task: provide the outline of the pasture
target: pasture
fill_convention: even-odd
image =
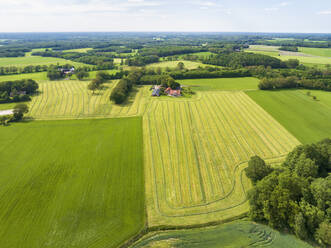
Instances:
[[[199,67],[200,66],[204,67],[207,66],[199,62],[195,62],[191,61],[179,60],[181,61],[165,61],[157,63],[154,63],[147,66],[147,67],[151,68],[155,68],[159,67],[164,69],[168,67],[169,68],[176,68],[179,62],[180,64],[180,62],[184,63],[186,69],[195,69]]]
[[[311,48],[305,47],[301,47],[300,46],[299,51],[306,54],[310,54],[316,56],[326,57],[331,58],[331,49],[329,48]]]
[[[141,118],[124,118],[120,119],[60,121],[44,121],[17,123],[7,127],[0,127],[0,134],[0,242],[2,248],[61,247],[94,247],[98,248],[117,247],[123,242],[140,231],[144,225],[144,191]]]
[[[331,64],[331,49],[315,48],[299,48],[299,53],[289,52],[283,51],[279,51],[277,46],[252,45],[251,44],[250,48],[245,50],[246,52],[250,52],[258,54],[262,54],[275,57],[283,61],[291,59],[297,59],[303,64],[309,66],[318,66],[322,65],[323,67],[328,64]]]
[[[189,248],[197,248],[201,247],[208,248],[214,248],[225,247],[229,248],[248,247],[260,247],[281,248],[279,247],[287,248],[291,247],[304,248],[313,248],[310,245],[295,238],[294,236],[286,234],[282,234],[266,226],[247,221],[236,221],[234,222],[214,227],[186,230],[175,231],[157,232],[147,235],[130,248],[149,248],[153,247],[166,248],[174,247]]]
[[[241,78],[226,78],[204,79],[196,79],[178,80],[179,83],[186,86],[192,87],[193,90],[202,91],[226,90],[243,90],[258,89],[259,80],[255,78],[251,77],[245,77]]]
[[[64,50],[61,52],[75,52],[82,53],[86,53],[91,50],[93,50],[93,48],[79,48],[81,49],[76,49]]]
[[[42,81],[47,80],[47,72],[38,72],[36,73],[27,73],[23,74],[5,75],[1,75],[0,78],[0,82],[3,81],[12,81],[24,79],[32,79],[36,81]]]
[[[270,163],[279,163],[287,153],[300,143],[266,112],[243,92],[228,92],[200,92],[197,99],[175,99],[168,101],[163,98],[152,100],[144,115],[144,134],[146,178],[146,197],[149,225],[153,226],[162,225],[187,225],[227,219],[247,212],[246,192],[251,186],[243,171],[252,155],[259,155]]]
[[[288,130],[300,141],[305,144],[312,143],[331,136],[331,92],[319,91],[311,91],[311,95],[317,96],[317,101],[306,95],[306,91],[300,90],[283,90],[279,91],[251,91],[245,93],[249,96],[262,107],[281,124]]]
[[[70,64],[76,67],[84,66],[88,66],[88,65],[81,63],[71,61],[60,58],[47,57],[33,56],[28,56],[24,57],[6,58],[0,58],[0,67],[8,67],[12,66],[23,67],[31,65],[49,65],[54,64],[54,65],[58,64],[61,65],[66,64]]]

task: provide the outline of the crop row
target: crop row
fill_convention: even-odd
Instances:
[[[297,145],[298,141],[256,104],[244,93],[239,92],[204,93],[200,101],[167,101],[153,100],[150,107],[144,116],[145,160],[148,169],[146,176],[149,181],[147,185],[151,203],[152,219],[157,215],[165,217],[186,217],[202,214],[219,212],[244,204],[246,198],[245,191],[249,183],[243,172],[246,163],[252,155],[258,155],[266,159],[271,159],[281,157]]]

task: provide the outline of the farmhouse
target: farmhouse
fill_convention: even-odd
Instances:
[[[158,96],[159,98],[161,90],[161,86],[154,86],[152,94],[152,96]]]
[[[181,96],[181,90],[180,88],[176,89],[171,89],[170,87],[166,89],[165,91],[166,95],[167,93],[169,97],[170,96],[176,97]]]
[[[74,74],[75,70],[75,69],[73,66],[71,69],[63,68],[59,68],[59,72],[60,71],[64,74],[68,75],[69,74]]]

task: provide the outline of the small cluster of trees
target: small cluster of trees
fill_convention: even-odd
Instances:
[[[10,75],[19,74],[30,73],[39,72],[43,72],[48,70],[48,66],[46,65],[28,65],[30,66],[20,67],[14,66],[4,67],[0,67],[0,75]]]
[[[18,102],[31,100],[30,99],[29,95],[30,95],[36,92],[39,87],[39,86],[34,80],[28,79],[24,79],[22,80],[0,82],[0,103]],[[24,94],[21,93],[24,92]]]
[[[284,51],[298,52],[299,51],[298,47],[294,46],[282,46],[278,49]]]
[[[331,79],[300,79],[296,77],[290,76],[290,77],[268,78],[266,78],[262,79],[258,86],[261,90],[285,89],[301,88],[308,89],[322,90],[327,91],[331,91]]]
[[[144,66],[153,63],[159,62],[160,58],[156,55],[144,56],[139,55],[134,57],[126,59],[125,63],[129,66]]]
[[[112,79],[111,75],[109,73],[101,71],[99,71],[96,76],[96,78],[91,81],[88,85],[88,89],[92,91],[92,94],[94,94],[95,90],[99,90],[102,89],[104,83],[109,80]]]
[[[247,177],[251,179],[254,186],[248,193],[248,197],[250,205],[250,215],[253,220],[269,224],[272,227],[281,230],[289,230],[302,240],[315,240],[322,246],[331,247],[331,174],[331,140],[327,139],[316,144],[299,146],[292,151],[287,157],[285,162],[280,166],[276,167],[272,167],[260,158],[255,156],[250,161],[246,173]]]
[[[1,47],[0,45],[0,57],[24,57],[26,52],[30,52],[32,50],[28,48],[18,47],[9,47],[5,46]]]
[[[25,104],[21,103],[16,105],[15,106],[13,110],[13,114],[11,115],[6,115],[0,116],[0,125],[7,126],[9,122],[18,122],[24,119],[24,114],[28,113],[28,106]]]

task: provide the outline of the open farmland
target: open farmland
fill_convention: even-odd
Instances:
[[[299,51],[306,54],[310,54],[316,56],[328,57],[331,58],[331,49],[329,48],[311,48],[305,47],[301,47],[300,46]]]
[[[148,67],[157,68],[155,67],[165,68],[170,67],[168,68],[173,68],[177,67],[178,63],[182,62],[183,63],[184,63],[186,69],[195,69],[199,67],[200,66],[207,66],[203,64],[198,62],[188,61],[182,60],[180,61],[165,61],[157,63],[154,63],[147,66]]]
[[[81,248],[88,247],[117,247],[123,242],[140,231],[144,225],[144,192],[141,118],[123,118],[121,119],[96,120],[54,121],[41,121],[15,124],[5,128],[0,128],[0,243],[2,248],[15,248],[48,247],[52,248],[73,247]]]
[[[266,226],[247,221],[236,221],[234,222],[215,227],[176,231],[159,232],[151,233],[131,247],[134,248],[142,248],[157,247],[168,248],[172,247],[191,248],[196,248],[200,247],[209,248],[225,247],[229,248],[248,247],[252,247],[289,248],[293,247],[300,248],[311,248],[312,246],[295,238],[294,236],[286,234],[282,234]]]
[[[47,72],[39,72],[35,73],[30,73],[20,74],[8,75],[4,75],[0,76],[0,82],[5,81],[12,81],[24,79],[31,79],[37,81],[47,80]]]
[[[272,56],[284,61],[291,59],[297,59],[305,65],[310,66],[318,66],[323,65],[323,67],[328,64],[331,64],[331,49],[317,48],[299,48],[299,53],[283,51],[279,51],[277,46],[252,45],[251,44],[250,48],[245,50],[246,52],[250,52],[254,53],[267,55]]]
[[[182,80],[178,80],[179,83],[186,86],[192,87],[193,90],[203,91],[226,90],[242,90],[257,89],[258,87],[259,80],[255,78],[251,77],[246,77],[242,78],[226,78],[204,79],[194,79]]]
[[[137,89],[132,94],[127,103],[120,105],[116,105],[110,102],[109,97],[114,86],[116,85],[117,81],[105,84],[105,89],[96,91],[93,95],[87,88],[89,81],[64,80],[51,82],[47,81],[39,83],[39,87],[40,94],[32,98],[30,105],[30,109],[29,116],[38,119],[46,119],[50,120],[57,119],[97,118],[129,116],[135,116],[142,112],[145,105],[144,103],[147,98],[143,98],[144,91]]]
[[[260,105],[299,140],[303,143],[306,144],[318,141],[325,138],[331,137],[331,92],[319,91],[311,91],[311,95],[317,96],[317,101],[305,94],[306,91],[296,90],[283,90],[279,91],[254,91],[246,92],[252,99]]]
[[[33,56],[28,56],[24,57],[6,58],[0,58],[0,67],[8,67],[12,66],[23,67],[31,65],[49,65],[54,64],[54,65],[58,64],[61,65],[66,64],[70,64],[77,67],[82,66],[88,66],[88,65],[81,63],[71,61],[60,58],[47,57]]]
[[[91,50],[93,50],[93,48],[81,48],[77,49],[64,50],[61,52],[75,52],[82,53],[86,53]]]
[[[246,191],[251,186],[243,171],[250,157],[254,155],[259,155],[271,163],[277,163],[299,143],[294,137],[243,92],[209,92],[199,94],[199,98],[195,100],[180,99],[171,101],[166,101],[161,98],[153,100],[144,116],[144,135],[148,221],[149,225],[187,225],[227,219],[247,212]]]

